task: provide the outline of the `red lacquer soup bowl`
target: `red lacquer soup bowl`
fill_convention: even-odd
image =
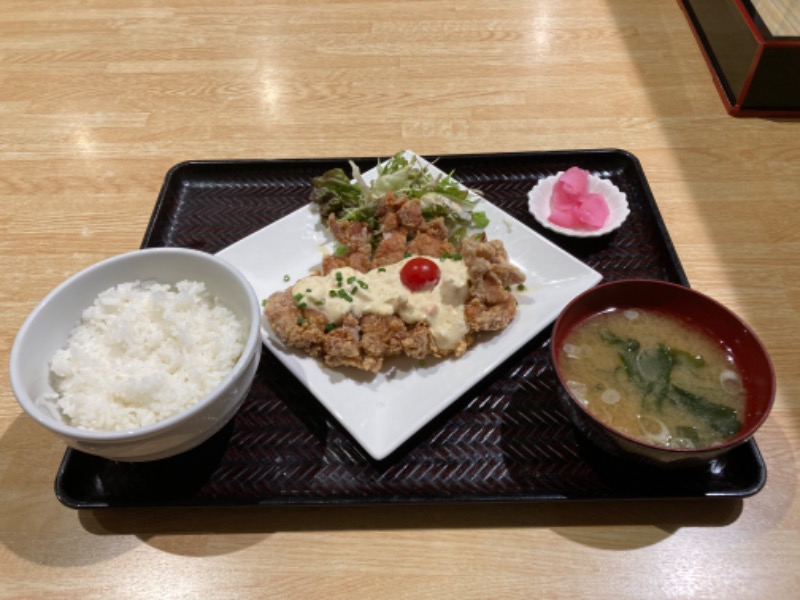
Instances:
[[[560,385],[560,396],[566,410],[578,429],[598,447],[616,455],[660,466],[697,466],[720,456],[748,441],[766,420],[774,401],[776,382],[772,362],[763,344],[749,326],[728,308],[707,296],[682,285],[662,281],[634,279],[609,282],[597,286],[575,298],[562,312],[555,323],[551,341],[551,357]],[[615,309],[655,311],[677,318],[702,331],[719,342],[732,359],[740,375],[745,394],[745,407],[737,415],[741,426],[733,436],[712,446],[670,447],[649,440],[643,441],[609,426],[589,410],[584,402],[568,387],[563,368],[565,340],[574,329],[592,316]]]

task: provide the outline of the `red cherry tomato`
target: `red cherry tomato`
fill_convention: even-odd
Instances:
[[[439,280],[441,272],[437,264],[433,261],[427,258],[421,257],[417,257],[408,261],[402,268],[400,272],[400,278],[402,283],[410,290],[414,292],[429,290],[435,287]]]

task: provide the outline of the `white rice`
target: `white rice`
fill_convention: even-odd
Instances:
[[[214,389],[231,371],[243,350],[246,338],[245,327],[232,312],[211,296],[202,282],[184,281],[171,285],[137,281],[121,284],[102,292],[91,306],[83,312],[81,322],[71,333],[66,347],[56,352],[50,365],[55,393],[43,398],[39,404],[73,426],[91,430],[120,431],[141,428],[163,420],[189,408]]]

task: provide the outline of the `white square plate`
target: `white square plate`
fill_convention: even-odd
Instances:
[[[502,240],[512,261],[526,274],[526,290],[516,293],[519,303],[517,316],[505,330],[496,334],[483,336],[459,359],[427,361],[421,368],[415,361],[390,359],[381,373],[373,375],[350,369],[324,369],[318,361],[284,346],[265,323],[261,330],[264,344],[309,390],[375,460],[385,458],[517,350],[551,323],[574,297],[597,284],[602,276],[486,200],[481,199],[475,209],[484,211],[491,222],[486,230],[487,238]],[[333,248],[332,239],[308,205],[220,251],[218,255],[240,269],[250,282],[259,298],[264,298],[305,276],[320,266],[323,250]],[[434,175],[444,173],[420,157],[416,157]],[[374,169],[363,174],[367,182],[376,176]]]

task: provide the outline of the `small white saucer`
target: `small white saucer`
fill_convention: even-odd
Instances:
[[[608,180],[591,174],[588,175],[588,192],[601,194],[606,200],[609,210],[609,215],[604,226],[597,230],[567,228],[556,225],[548,220],[551,211],[550,202],[554,186],[563,172],[541,179],[530,191],[528,195],[528,206],[531,213],[542,226],[563,235],[586,238],[603,236],[620,227],[630,213],[626,194]]]

